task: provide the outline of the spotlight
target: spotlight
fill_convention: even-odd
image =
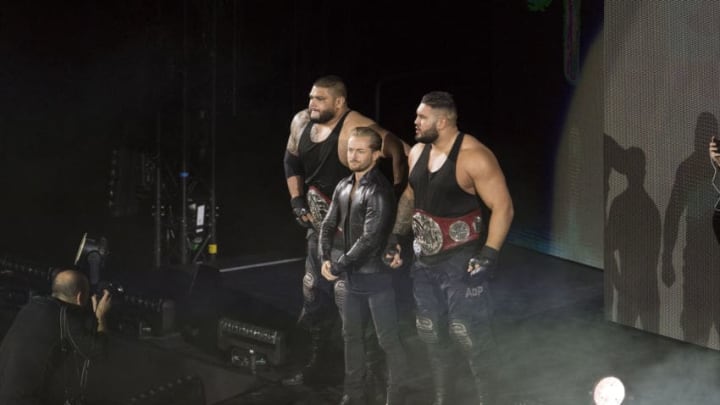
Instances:
[[[612,376],[608,376],[599,380],[595,385],[593,392],[593,400],[595,405],[621,405],[625,397],[626,393],[624,385],[619,378]]]
[[[101,278],[101,273],[104,266],[105,259],[109,253],[107,238],[101,237],[97,238],[88,236],[88,233],[84,233],[77,252],[74,263],[79,269],[87,274],[91,285],[96,286],[99,282]]]

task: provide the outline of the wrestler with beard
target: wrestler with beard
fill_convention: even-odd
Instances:
[[[407,169],[406,150],[410,148],[398,138],[369,118],[350,108],[347,101],[347,90],[342,80],[336,76],[327,76],[316,79],[309,93],[308,108],[297,113],[292,120],[284,161],[284,165],[293,212],[299,224],[307,229],[307,252],[303,282],[303,307],[297,324],[309,332],[311,344],[307,352],[308,363],[299,371],[283,381],[287,386],[322,381],[322,366],[319,361],[320,349],[328,347],[323,340],[329,337],[333,319],[342,308],[346,293],[346,286],[343,280],[331,282],[321,276],[321,263],[318,256],[318,229],[326,213],[333,192],[338,182],[349,175],[347,152],[350,133],[357,127],[370,127],[382,137],[381,159],[391,159],[393,172],[390,181],[398,191],[406,184]],[[370,352],[367,357],[375,361],[367,367],[374,370],[376,375],[382,373],[383,367],[379,366],[378,356],[381,352],[375,343],[369,342]],[[368,336],[371,340],[376,334],[370,329]]]
[[[415,257],[411,269],[415,302],[417,307],[416,324],[419,337],[426,344],[434,381],[434,405],[446,405],[455,403],[451,396],[453,381],[450,377],[447,336],[456,342],[469,362],[480,401],[484,405],[497,403],[492,391],[499,367],[490,321],[491,313],[488,282],[494,275],[498,254],[504,242],[514,215],[512,202],[503,173],[493,153],[473,136],[459,131],[457,124],[457,112],[453,97],[449,93],[436,91],[425,95],[417,109],[415,123],[417,144],[412,147],[409,156],[409,183],[400,199],[393,234],[389,240],[385,258],[394,268],[402,265],[401,245],[395,241],[412,232]],[[483,204],[490,213],[489,221],[483,217]]]

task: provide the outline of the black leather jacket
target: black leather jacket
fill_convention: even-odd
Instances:
[[[106,353],[107,339],[103,333],[96,332],[95,317],[89,309],[48,297],[35,297],[19,311],[0,345],[0,404],[6,405],[49,404],[63,404],[66,394],[79,397],[81,389],[79,376],[81,367],[85,358],[96,360],[103,357]],[[71,345],[68,337],[65,342],[68,352],[63,352],[60,336],[61,308],[66,308],[66,336],[72,337],[75,347]]]
[[[355,181],[354,174],[340,181],[336,186],[328,212],[321,226],[319,240],[319,253],[322,260],[331,260],[333,250],[339,250],[343,253],[335,263],[339,271],[350,271],[358,273],[375,273],[391,269],[382,262],[382,255],[395,218],[396,206],[392,185],[376,166],[361,178],[351,198],[350,197]]]

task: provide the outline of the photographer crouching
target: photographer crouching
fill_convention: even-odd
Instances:
[[[9,405],[77,405],[86,403],[84,396],[90,362],[106,352],[106,316],[111,307],[111,296],[107,289],[103,291],[102,297],[90,296],[89,280],[83,273],[73,270],[62,270],[53,278],[51,297],[35,297],[19,311],[0,345],[0,404]],[[92,302],[92,309],[87,303]]]

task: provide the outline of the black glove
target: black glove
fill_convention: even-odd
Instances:
[[[346,269],[340,266],[338,266],[336,262],[331,262],[330,271],[331,274],[336,277],[341,277],[342,273],[346,272]]]
[[[353,266],[348,261],[347,256],[343,255],[336,261],[331,261],[330,273],[338,278],[342,273],[345,273],[351,270]]]
[[[385,264],[389,266],[392,261],[394,256],[399,253],[397,246],[399,243],[399,239],[397,234],[393,233],[388,237],[387,245],[383,253],[382,259]]]
[[[468,260],[468,268],[473,268],[468,274],[468,284],[473,287],[480,285],[486,281],[491,280],[495,277],[495,270],[499,251],[486,245],[485,244],[479,252]]]
[[[313,226],[311,222],[303,219],[303,216],[308,215],[309,211],[304,197],[300,196],[291,198],[291,206],[297,222],[304,228],[312,228]]]

